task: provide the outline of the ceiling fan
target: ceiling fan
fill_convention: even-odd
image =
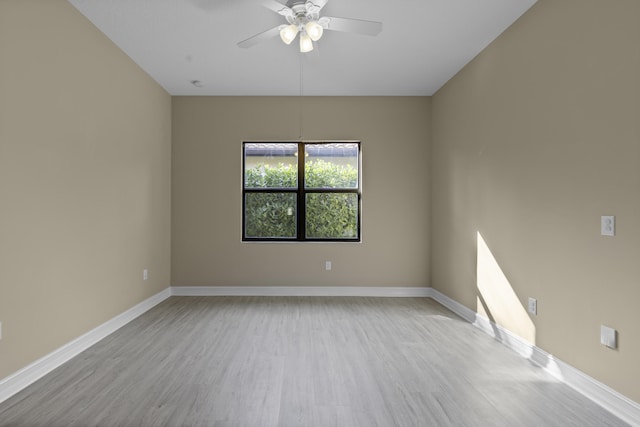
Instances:
[[[286,18],[287,24],[283,24],[253,36],[238,43],[238,47],[248,48],[279,34],[284,43],[291,44],[299,32],[300,52],[309,52],[313,50],[313,42],[317,42],[323,36],[323,31],[327,30],[356,33],[374,36],[382,31],[382,22],[355,19],[320,16],[320,11],[326,4],[328,0],[288,0],[285,5],[275,0],[264,0],[263,5]]]

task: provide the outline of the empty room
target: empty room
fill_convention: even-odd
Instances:
[[[640,4],[635,0],[403,0],[384,2],[347,0],[0,0],[0,426],[640,426],[640,312],[634,304],[640,293]]]

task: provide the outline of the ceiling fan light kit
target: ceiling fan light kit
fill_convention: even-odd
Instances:
[[[305,26],[305,30],[308,35],[312,41],[317,41],[322,37],[324,28],[317,22],[315,21],[309,21]]]
[[[322,36],[324,29],[318,21],[321,7],[311,1],[301,2],[293,3],[289,6],[280,5],[275,7],[282,8],[280,14],[284,16],[289,24],[281,26],[280,31],[280,36],[283,42],[288,45],[292,43],[299,32],[300,34],[300,52],[305,53],[313,50],[313,42],[319,40]]]
[[[307,34],[301,34],[300,37],[300,52],[305,53],[309,52],[313,50],[313,42],[309,35]]]
[[[313,50],[313,43],[319,41],[325,30],[348,32],[375,36],[382,31],[382,22],[353,19],[330,17],[320,17],[320,12],[328,0],[311,0],[307,1],[297,0],[289,0],[286,5],[274,0],[263,0],[264,6],[285,17],[287,23],[263,32],[238,43],[239,47],[246,48],[251,47],[279,33],[282,41],[289,46],[300,32],[300,52],[305,53]]]
[[[283,42],[288,45],[292,43],[296,36],[299,31],[298,26],[293,24],[289,25],[283,25],[281,29],[280,30],[280,36]]]

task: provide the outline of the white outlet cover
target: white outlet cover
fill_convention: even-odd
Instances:
[[[332,265],[331,261],[326,261],[325,264],[325,269],[328,271],[332,269]]]
[[[528,312],[532,314],[537,315],[537,300],[534,298],[529,298],[528,301]]]
[[[615,236],[615,216],[601,216],[601,235],[606,236]]]

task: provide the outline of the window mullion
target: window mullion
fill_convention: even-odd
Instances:
[[[305,189],[305,174],[304,170],[305,162],[305,146],[303,142],[298,142],[298,175],[297,220],[297,236],[298,240],[305,240],[306,232],[305,230],[306,226],[305,222],[306,214]]]

